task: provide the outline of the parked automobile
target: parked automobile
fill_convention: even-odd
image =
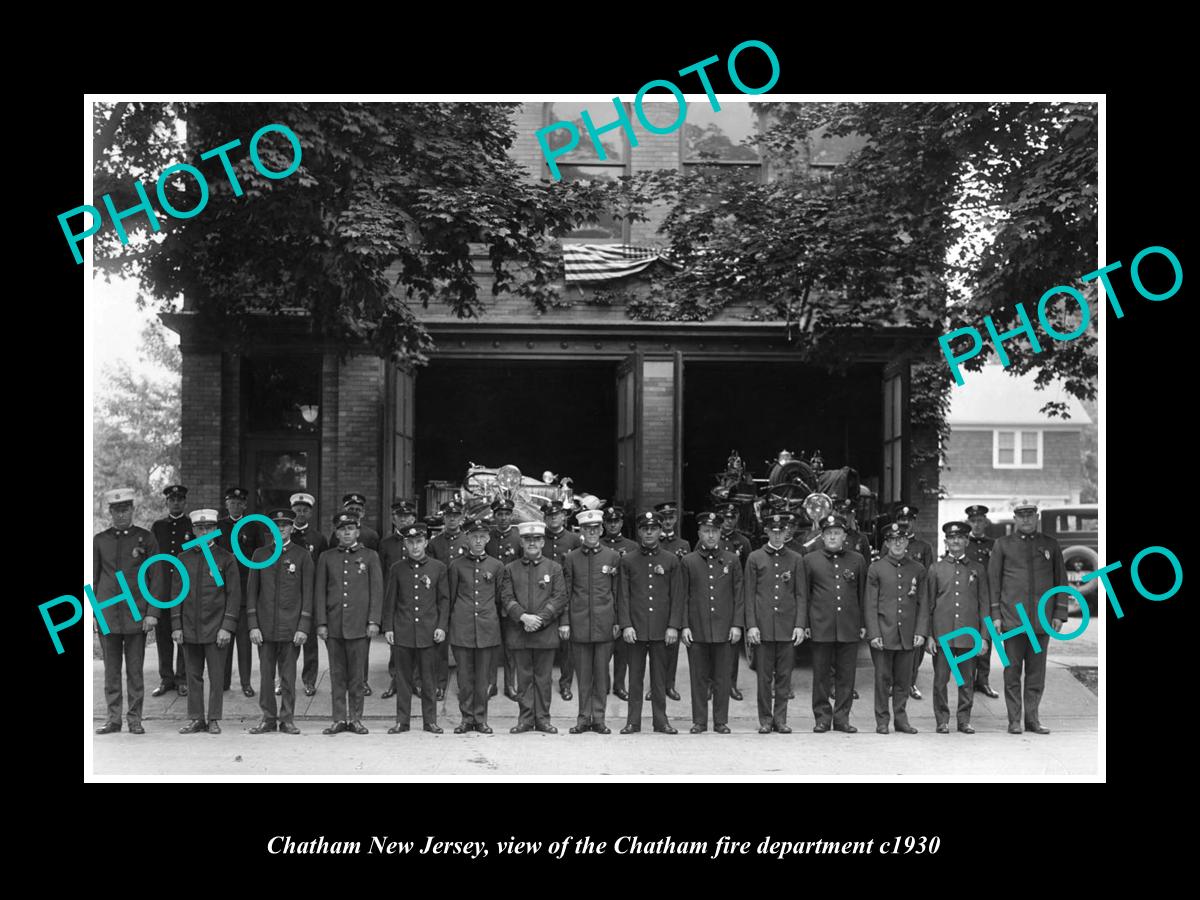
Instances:
[[[1083,584],[1083,576],[1099,568],[1098,547],[1098,506],[1094,504],[1080,504],[1071,506],[1045,507],[1040,509],[1040,529],[1043,533],[1056,539],[1061,545],[1069,583],[1083,594],[1093,617],[1097,613],[1098,579]],[[1072,615],[1080,614],[1077,602],[1072,598],[1070,602]]]

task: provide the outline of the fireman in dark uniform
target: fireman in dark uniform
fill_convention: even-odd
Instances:
[[[742,589],[747,644],[755,649],[757,680],[757,702],[760,734],[791,733],[792,729],[786,723],[788,702],[791,696],[790,682],[794,666],[794,648],[805,640],[800,617],[806,587],[802,557],[784,546],[791,515],[776,513],[763,520],[769,542],[752,552],[747,562]]]
[[[448,571],[449,599],[449,638],[455,653],[459,704],[462,720],[453,733],[460,734],[474,730],[487,734],[493,733],[487,722],[490,681],[496,670],[492,658],[501,652],[500,587],[504,566],[499,560],[485,553],[491,537],[489,524],[481,518],[469,523],[466,530],[469,547],[468,553],[453,560]]]
[[[814,732],[821,733],[832,729],[849,733],[857,732],[857,728],[849,723],[858,643],[866,634],[863,613],[866,585],[867,563],[859,553],[844,548],[845,532],[844,521],[834,513],[821,520],[824,546],[821,552],[807,554],[803,558],[807,589],[801,600],[800,623],[805,629],[805,637],[812,639]],[[830,704],[830,669],[835,672],[833,681],[836,692],[834,706]]]
[[[739,513],[737,504],[730,503],[715,510],[722,518],[720,549],[735,553],[743,570],[749,555],[753,548],[749,537],[737,529]],[[731,656],[730,699],[741,701],[743,696],[737,685],[738,671],[742,652],[749,652],[744,642],[733,644]]]
[[[666,711],[666,647],[677,641],[683,615],[683,587],[680,558],[660,547],[661,520],[655,511],[647,511],[638,518],[639,550],[621,557],[618,617],[623,639],[629,647],[629,695],[626,725],[620,730],[623,735],[641,731],[642,694],[647,655],[650,659],[652,713],[654,730],[660,733],[677,734],[677,729],[671,726]]]
[[[304,492],[291,494],[289,501],[295,518],[291,539],[293,543],[306,547],[312,556],[314,563],[328,547],[328,542],[320,530],[311,524],[315,500],[312,495]],[[306,696],[313,696],[316,692],[316,684],[319,674],[319,641],[311,634],[303,646],[303,660],[301,676]],[[276,693],[281,693],[278,687]]]
[[[405,557],[406,552],[402,533],[416,522],[416,504],[406,499],[395,499],[391,505],[392,533],[380,540],[378,551],[386,589],[386,584],[390,568]],[[389,699],[396,694],[395,671],[395,652],[388,652],[388,686],[381,695],[381,699]]]
[[[924,643],[925,626],[928,618],[928,602],[925,592],[926,569],[907,555],[908,532],[905,527],[893,522],[883,533],[885,555],[868,566],[864,607],[865,626],[875,672],[875,709],[876,731],[881,734],[888,734],[888,723],[893,711],[896,732],[917,733],[909,723],[906,710],[914,647]]]
[[[388,734],[407,732],[410,727],[414,667],[421,672],[423,683],[428,685],[436,679],[434,669],[438,655],[436,648],[446,640],[450,603],[447,565],[427,554],[427,530],[423,524],[412,524],[401,533],[405,543],[406,557],[392,567],[388,574],[383,607],[383,631],[395,657],[396,687],[396,724],[389,729]],[[426,690],[420,694],[424,730],[436,734],[444,730],[436,724],[437,700]]]
[[[545,542],[543,555],[561,565],[567,553],[581,545],[580,535],[565,528],[566,512],[561,502],[556,500],[543,505],[541,509],[545,523]],[[565,702],[573,699],[570,687],[574,673],[571,644],[570,640],[561,640],[555,658],[555,663],[559,669],[559,692]]]
[[[259,648],[260,680],[259,702],[263,717],[258,725],[250,729],[251,734],[260,734],[277,730],[290,734],[300,733],[294,722],[296,664],[300,648],[313,632],[313,596],[315,564],[306,546],[291,541],[294,515],[289,508],[273,511],[270,517],[280,530],[283,545],[272,565],[250,571],[246,605],[250,640]],[[264,546],[255,551],[255,563],[268,561],[278,552],[275,546]],[[277,711],[272,685],[277,673],[280,684],[282,701]]]
[[[503,567],[521,556],[521,540],[517,527],[511,523],[514,507],[512,500],[501,497],[492,503],[493,526],[492,535],[486,547],[486,554],[500,561]],[[502,665],[503,673],[504,695],[515,702],[515,666],[510,653],[503,643],[503,627],[500,628],[501,644],[492,654],[491,665],[489,695],[496,696],[498,692],[498,672]]]
[[[193,538],[190,518],[184,512],[188,488],[175,483],[162,490],[167,502],[168,515],[154,522],[151,529],[160,552],[169,554],[178,558],[182,552],[182,545]],[[187,696],[186,675],[186,662],[183,647],[177,647],[171,639],[170,614],[159,616],[155,632],[160,680],[160,685],[152,691],[152,696],[157,697],[176,689],[180,696]]]
[[[857,528],[855,502],[848,497],[834,503],[833,510],[842,516],[847,524],[847,534],[845,544],[847,548],[859,553],[870,564],[873,554],[869,539]]]
[[[691,544],[676,533],[679,515],[679,505],[673,501],[656,504],[655,509],[662,521],[662,536],[658,545],[663,549],[673,553],[682,560],[691,550]],[[680,695],[676,689],[676,677],[680,645],[678,641],[667,647],[667,682],[666,695],[670,700],[680,701]],[[652,699],[648,693],[644,699]]]
[[[983,505],[971,505],[966,510],[967,520],[971,530],[965,552],[967,556],[980,564],[986,573],[995,541],[986,535],[986,529],[989,522],[987,515],[989,508]],[[990,698],[999,698],[999,693],[990,686],[990,652],[979,654],[975,659],[975,681],[974,690],[983,693]]]
[[[323,730],[323,734],[335,735],[348,730],[365,735],[369,730],[362,724],[364,660],[369,642],[380,630],[384,585],[378,554],[358,541],[359,519],[350,513],[343,512],[334,517],[334,536],[338,543],[317,559],[314,590],[314,617],[318,637],[326,642],[330,671],[333,725]]]
[[[249,638],[245,608],[246,589],[250,569],[235,556],[239,575],[240,597],[243,605],[238,615],[234,644],[224,656],[224,690],[231,690],[234,647],[236,651],[242,691],[247,698],[256,695],[251,683],[252,645]],[[228,513],[216,522],[221,534],[213,541],[232,554],[233,531],[245,512],[248,496],[246,489],[239,487],[232,487],[226,490],[224,497]],[[250,522],[239,529],[237,538],[242,558],[251,560],[256,549],[264,544],[264,536],[257,522]]]
[[[607,697],[609,689],[609,662],[618,632],[616,613],[620,581],[619,574],[620,553],[601,543],[603,513],[598,510],[582,510],[577,518],[582,534],[582,544],[568,553],[562,562],[566,601],[560,621],[560,639],[564,634],[571,641],[579,692],[577,722],[570,730],[573,735],[593,731],[602,734],[611,733],[605,721]]]
[[[428,541],[427,553],[448,567],[453,560],[466,554],[468,547],[467,536],[462,530],[465,513],[462,503],[453,499],[442,504],[440,508],[444,525],[442,530]],[[444,641],[435,646],[435,678],[436,700],[441,701],[445,699],[449,676],[449,642]],[[418,680],[417,691],[423,694],[425,687],[424,680],[421,676]]]
[[[371,550],[378,552],[380,537],[378,533],[366,524],[366,511],[367,501],[365,495],[355,492],[344,495],[343,500],[343,511],[356,517],[359,521],[359,543]],[[331,535],[329,543],[332,547],[336,542]]]
[[[937,557],[933,547],[927,542],[917,537],[913,528],[913,523],[919,511],[917,507],[899,502],[893,505],[892,517],[893,522],[907,528],[910,534],[908,550],[908,555],[923,566],[927,572]],[[922,700],[922,695],[918,686],[918,673],[926,652],[926,644],[915,648],[913,659],[913,673],[909,695],[911,699]]]
[[[1054,538],[1037,532],[1038,512],[1036,503],[1021,500],[1013,508],[1016,531],[996,540],[988,567],[991,614],[997,633],[1002,634],[1022,626],[1016,606],[1021,603],[1043,652],[1035,652],[1031,637],[1023,632],[1012,636],[1003,642],[1003,650],[1008,659],[1004,672],[1005,697],[1010,733],[1021,734],[1023,705],[1024,730],[1046,735],[1051,731],[1040,723],[1038,711],[1044,687],[1047,656],[1046,633],[1037,614],[1037,606],[1043,594],[1052,587],[1066,585],[1068,581],[1060,545]],[[1053,609],[1046,613],[1055,632],[1060,631],[1068,616],[1066,594],[1054,595]],[[1022,692],[1022,670],[1024,670],[1024,688]]]
[[[601,539],[603,545],[614,550],[622,557],[638,550],[638,543],[621,535],[624,522],[624,510],[617,505],[604,508],[602,524],[605,532]],[[619,636],[614,641],[613,660],[612,693],[622,700],[628,701],[629,695],[626,689],[629,647]]]
[[[990,652],[985,622],[990,614],[991,606],[987,574],[983,567],[965,554],[970,526],[964,522],[949,522],[943,526],[948,552],[929,569],[926,586],[927,608],[926,632],[929,636],[930,652],[934,657],[933,702],[937,733],[948,733],[949,711],[947,696],[947,683],[950,677],[950,666],[938,640],[941,636],[965,627],[976,629],[983,637],[980,655]],[[975,733],[970,721],[974,690],[974,669],[977,656],[957,662],[964,683],[958,687],[957,728],[961,733]],[[971,635],[958,635],[950,639],[950,647],[956,650],[969,649],[975,646]]]
[[[742,591],[743,564],[736,554],[720,547],[722,516],[708,511],[697,517],[699,543],[696,551],[685,556],[682,561],[684,601],[681,638],[688,650],[693,725],[690,732],[695,734],[707,731],[708,713],[708,698],[712,697],[714,732],[729,734],[728,721],[730,660],[741,638],[744,615]]]

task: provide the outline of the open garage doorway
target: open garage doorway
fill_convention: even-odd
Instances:
[[[616,476],[616,408],[617,366],[612,362],[435,359],[415,377],[414,485],[425,515],[437,511],[423,509],[427,483],[437,481],[461,483],[470,463],[493,467],[515,464],[524,474],[539,478],[545,470],[571,477],[574,490],[612,498]]]

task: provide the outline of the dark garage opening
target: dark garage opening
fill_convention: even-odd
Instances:
[[[415,383],[414,481],[418,496],[424,497],[425,485],[431,481],[462,482],[470,462],[494,468],[507,464],[516,465],[525,475],[540,478],[545,469],[572,478],[573,489],[610,499],[615,486],[616,380],[614,364],[544,361],[436,360],[418,373]]]

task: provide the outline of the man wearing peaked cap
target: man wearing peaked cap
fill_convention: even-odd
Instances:
[[[467,535],[462,529],[465,513],[462,503],[454,498],[441,505],[440,509],[444,524],[444,529],[429,541],[428,550],[429,555],[447,566],[455,559],[466,554],[468,549]],[[437,701],[444,700],[449,678],[449,642],[444,641],[436,646],[435,671],[436,683],[435,688]]]
[[[720,549],[735,553],[743,572],[749,555],[753,548],[749,537],[738,529],[739,509],[736,503],[728,503],[715,510],[722,518]],[[735,644],[731,655],[730,698],[741,702],[743,696],[737,685],[739,664],[743,652],[749,652],[743,640],[740,644]]]
[[[468,553],[453,560],[448,571],[449,597],[449,639],[453,646],[457,669],[458,700],[462,720],[454,730],[457,735],[474,730],[487,734],[493,733],[487,721],[491,682],[495,672],[492,657],[500,651],[501,623],[499,609],[503,563],[485,553],[491,535],[491,526],[484,518],[470,520],[465,528],[469,545]]]
[[[556,500],[543,505],[541,509],[545,520],[545,545],[543,553],[548,558],[562,565],[566,554],[581,545],[581,536],[565,528],[566,512],[561,502]],[[564,701],[570,701],[572,697],[570,688],[574,672],[571,645],[570,640],[561,640],[555,656],[555,663],[559,669],[560,675],[558,684],[560,695]]]
[[[672,501],[656,504],[655,509],[662,522],[662,534],[659,544],[662,549],[674,553],[681,559],[691,551],[691,544],[676,532],[680,508],[678,503]],[[666,693],[668,698],[677,701],[681,699],[676,687],[676,677],[678,664],[679,650],[681,643],[677,641],[667,648],[667,686]],[[648,694],[645,699],[651,699]]]
[[[391,506],[392,533],[380,540],[378,551],[385,583],[392,566],[406,558],[406,552],[403,534],[407,529],[416,523],[417,508],[415,503],[406,499],[395,499]],[[388,652],[388,686],[381,695],[381,699],[389,699],[396,694],[395,667],[395,652]]]
[[[892,507],[892,521],[909,530],[909,541],[907,554],[927,570],[932,566],[937,557],[932,546],[916,535],[913,524],[919,511],[917,507],[897,501]],[[915,648],[913,658],[913,672],[909,694],[911,699],[920,700],[924,697],[918,687],[918,674],[928,646],[924,644]]]
[[[623,536],[622,532],[625,514],[623,507],[613,505],[605,508],[602,512],[602,522],[604,533],[601,539],[602,545],[614,550],[621,557],[638,550],[638,543]],[[612,693],[622,700],[627,701],[629,696],[626,687],[629,647],[618,635],[614,642],[612,661]]]
[[[188,490],[184,485],[174,484],[166,487],[162,493],[166,498],[168,515],[154,522],[151,529],[160,551],[178,558],[182,552],[182,545],[193,538],[190,518],[184,512]],[[171,631],[169,615],[159,616],[155,632],[160,682],[151,695],[157,697],[176,689],[180,696],[187,696],[185,655],[181,647],[176,646],[170,636]]]
[[[239,578],[240,596],[244,607],[239,611],[233,645],[225,655],[224,666],[224,690],[230,690],[232,685],[232,669],[235,650],[237,658],[240,681],[243,694],[248,697],[256,695],[251,683],[253,654],[248,632],[246,611],[244,605],[250,568],[235,557]],[[243,487],[229,487],[224,495],[227,514],[218,520],[217,526],[220,533],[214,542],[233,555],[232,536],[237,523],[245,515],[249,494]],[[255,551],[273,539],[271,535],[256,522],[247,522],[238,530],[237,539],[242,558],[251,560]]]
[[[144,561],[160,551],[153,533],[132,524],[135,491],[131,488],[120,488],[105,492],[103,499],[112,524],[93,538],[93,584],[85,588],[101,603],[122,594],[131,598],[140,617],[135,620],[130,602],[121,602],[103,609],[96,619],[104,661],[107,722],[96,733],[105,734],[121,731],[122,691],[122,668],[124,664],[129,697],[127,716],[129,732],[136,734],[145,733],[141,723],[144,698],[144,657],[147,632],[157,627],[159,610],[149,604],[137,586],[137,573]],[[147,570],[146,575],[151,594],[165,602],[171,598],[164,591],[163,565],[154,565]],[[101,619],[106,627],[100,628]]]
[[[364,494],[357,492],[352,492],[343,495],[343,511],[356,517],[359,522],[359,534],[358,541],[365,547],[378,553],[380,538],[377,532],[368,525],[366,521],[367,500]],[[363,696],[370,696],[374,693],[369,683],[370,669],[370,641],[368,641],[363,662]],[[331,535],[329,543],[333,546],[337,543]]]
[[[965,513],[971,530],[966,549],[967,557],[979,563],[986,572],[995,540],[986,534],[989,508],[984,505],[973,505],[966,508]],[[992,698],[999,698],[999,694],[990,684],[990,654],[979,654],[975,659],[975,683],[974,690]]]
[[[310,553],[314,562],[314,573],[316,560],[328,547],[328,542],[318,527],[312,525],[312,516],[315,505],[315,499],[310,493],[298,492],[290,496],[289,501],[294,517],[291,539],[294,544],[305,547]],[[302,647],[303,659],[301,678],[306,696],[313,696],[316,692],[316,684],[319,673],[319,641],[311,634]],[[282,687],[277,684],[276,691],[277,696],[281,693]]]
[[[521,553],[521,541],[518,529],[512,522],[514,507],[513,501],[502,496],[492,503],[492,520],[494,524],[491,537],[486,548],[486,553],[504,565],[517,559]],[[504,695],[515,702],[515,666],[511,653],[503,643],[505,629],[501,628],[501,645],[492,652],[489,694],[494,697],[498,692],[498,674],[502,665],[503,673]]]

